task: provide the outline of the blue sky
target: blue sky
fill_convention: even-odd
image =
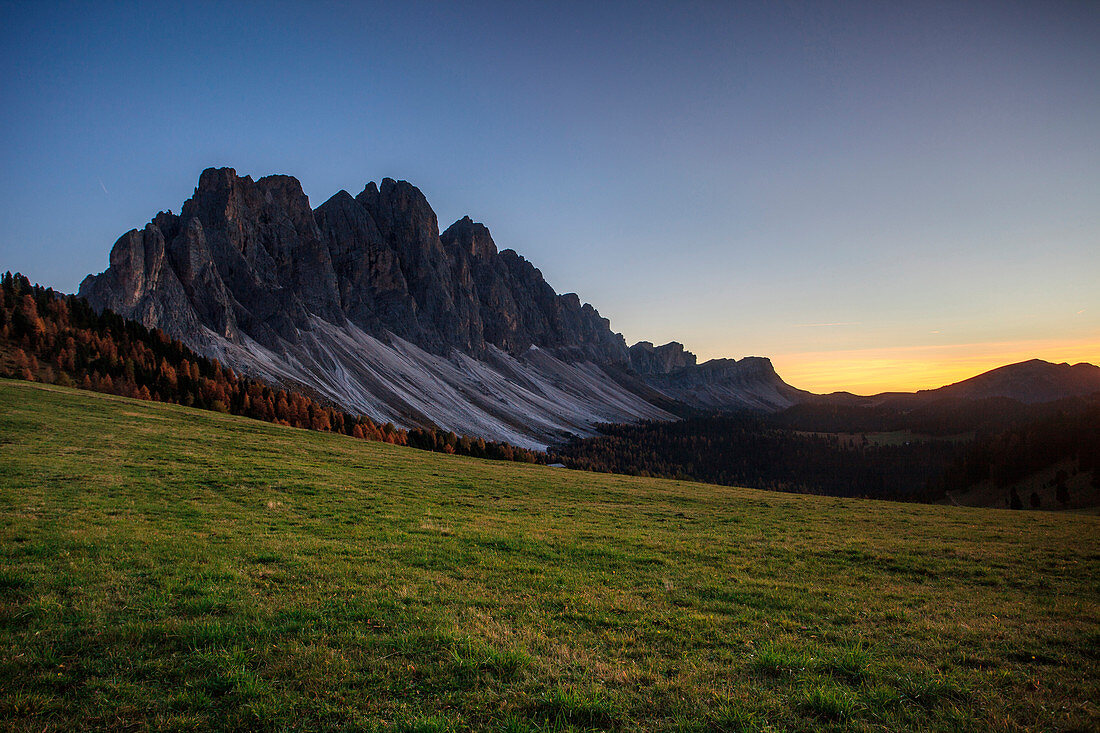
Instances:
[[[764,355],[797,387],[866,390],[931,386],[1021,357],[1100,362],[1100,3],[419,3],[1,4],[0,267],[70,292],[87,273],[102,271],[115,238],[164,209],[178,210],[206,166],[229,165],[246,175],[297,175],[315,207],[342,187],[354,193],[385,176],[409,180],[426,192],[444,227],[466,213],[489,226],[500,246],[514,248],[536,264],[559,292],[575,291],[598,308],[628,340],[681,341],[702,357]]]

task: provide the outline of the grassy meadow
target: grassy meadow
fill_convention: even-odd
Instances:
[[[3,379],[0,383],[0,730],[173,729],[456,731],[616,730],[633,731],[840,730],[1100,730],[1100,517],[1073,514],[975,509],[812,497],[504,463],[435,454],[173,406]]]

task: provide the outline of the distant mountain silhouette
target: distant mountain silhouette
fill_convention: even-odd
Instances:
[[[801,430],[831,432],[869,432],[907,430],[929,435],[955,435],[1002,430],[1068,409],[1075,409],[1081,399],[1100,392],[1100,367],[1085,363],[1073,365],[1049,363],[1038,359],[1004,366],[945,387],[915,392],[889,392],[868,396],[859,396],[842,392],[825,395],[811,395],[776,416],[778,423]]]
[[[1049,402],[1069,397],[1084,396],[1100,390],[1100,367],[1087,363],[1070,364],[1066,363],[1056,364],[1038,359],[1003,366],[965,380],[934,390],[920,391],[918,395],[933,395],[941,397],[959,397],[969,399],[1004,397],[1028,404]]]
[[[808,401],[818,404],[833,404],[875,406],[912,407],[946,399],[980,400],[1002,398],[1025,404],[1036,404],[1056,401],[1064,398],[1086,396],[1100,390],[1100,367],[1087,363],[1070,364],[1066,363],[1057,364],[1038,359],[1006,365],[958,382],[941,387],[910,392],[886,392],[868,396],[861,396],[846,392],[838,392],[808,397]]]

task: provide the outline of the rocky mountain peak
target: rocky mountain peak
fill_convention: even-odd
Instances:
[[[442,243],[453,251],[460,250],[473,258],[487,258],[496,256],[498,251],[489,230],[484,224],[475,222],[468,216],[464,216],[449,227],[441,235]]]
[[[232,189],[238,181],[252,183],[251,176],[245,176],[243,180],[237,176],[235,169],[228,167],[215,168],[211,167],[202,171],[195,191],[209,192]]]
[[[781,410],[807,398],[807,393],[787,385],[775,371],[770,360],[762,357],[747,357],[740,359],[715,359],[696,365],[691,365],[666,373],[653,373],[648,376],[647,382],[669,396],[697,408],[722,411],[743,409],[769,411]],[[637,354],[645,354],[649,351],[644,347],[632,353],[632,358]]]
[[[673,341],[661,346],[656,346],[652,343],[647,341],[641,341],[630,347],[629,354],[630,364],[633,369],[640,374],[650,375],[655,374],[668,374],[686,367],[695,366],[697,360],[695,354],[685,350],[683,344]]]
[[[491,345],[518,355],[533,346],[610,364],[626,360],[625,345],[596,311],[574,295],[558,296],[533,266],[513,252],[499,253],[487,227],[465,216],[440,235],[437,218],[423,193],[409,182],[390,178],[368,183],[357,197],[341,190],[314,211],[297,178],[274,174],[254,180],[225,167],[204,169],[192,197],[185,202],[179,215],[161,211],[144,232],[131,232],[116,244],[111,269],[81,286],[97,303],[124,313],[142,311],[145,320],[195,344],[209,338],[203,328],[240,343],[247,337],[277,351],[283,343],[297,343],[316,317],[339,327],[348,319],[370,334],[392,333],[441,356],[453,348],[477,357]],[[190,312],[193,318],[169,318],[171,312]],[[157,305],[140,310],[139,301]]]

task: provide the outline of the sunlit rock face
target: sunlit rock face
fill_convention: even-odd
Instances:
[[[574,294],[558,295],[534,266],[512,250],[499,251],[487,227],[464,217],[440,234],[436,215],[415,185],[390,179],[368,184],[355,198],[343,190],[314,210],[296,178],[280,175],[253,179],[225,168],[206,170],[179,215],[162,211],[143,229],[126,232],[111,250],[109,269],[82,282],[79,293],[100,309],[107,308],[163,331],[241,371],[291,386],[304,384],[347,410],[408,427],[422,425],[528,446],[544,446],[573,434],[590,435],[597,423],[674,418],[654,403],[654,393],[695,405],[690,393],[710,371],[688,378],[696,358],[676,343],[658,347],[643,343],[630,348],[593,307]],[[762,385],[731,377],[718,374],[723,387],[700,403],[708,406],[733,389],[764,391],[749,403],[771,410],[791,403],[774,388],[775,373],[764,369]]]

